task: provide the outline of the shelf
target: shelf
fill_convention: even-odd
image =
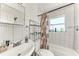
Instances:
[[[10,23],[0,22],[0,24],[4,24],[13,25],[23,26],[25,25],[19,24]]]
[[[35,26],[40,27],[40,25],[30,24],[30,26]]]
[[[40,29],[40,26],[38,22],[32,20],[29,20],[29,32],[31,33],[29,34],[29,38],[31,38],[31,35],[34,36],[34,42],[36,42],[36,40],[41,39],[39,38],[40,37],[40,32],[39,29]],[[35,30],[33,32],[31,32],[32,31],[31,29]],[[36,30],[36,31],[35,31]]]
[[[34,33],[29,33],[32,34],[41,34],[41,32],[32,32]]]

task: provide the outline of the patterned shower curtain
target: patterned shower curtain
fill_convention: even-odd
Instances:
[[[40,23],[41,27],[41,34],[40,47],[42,49],[46,49],[47,43],[47,38],[46,29],[46,25],[47,21],[46,23],[47,16],[48,15],[44,14],[42,16],[41,14],[41,19]]]

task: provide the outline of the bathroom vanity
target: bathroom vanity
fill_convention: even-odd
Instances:
[[[20,45],[7,50],[7,51],[4,52],[0,54],[0,56],[31,56],[32,52],[33,54],[34,48],[34,42],[30,40],[29,39],[28,43],[23,43]]]

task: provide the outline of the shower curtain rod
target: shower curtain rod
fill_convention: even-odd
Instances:
[[[41,16],[41,15],[50,13],[57,10],[65,7],[76,3],[71,3],[66,5],[65,5],[61,7],[51,10],[47,12],[43,13],[37,16]]]

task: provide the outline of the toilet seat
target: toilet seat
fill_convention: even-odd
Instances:
[[[40,56],[54,56],[54,54],[50,51],[46,49],[41,49],[37,52],[39,55]]]

